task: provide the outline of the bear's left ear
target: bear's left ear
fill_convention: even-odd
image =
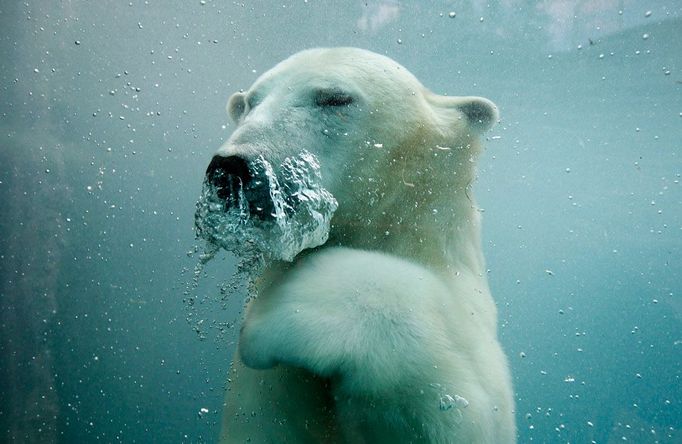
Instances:
[[[469,127],[480,133],[487,131],[498,121],[499,115],[497,106],[491,101],[482,97],[468,96],[462,97],[436,96],[432,98],[436,105],[450,109],[455,109],[461,113],[468,121]]]
[[[244,113],[246,109],[246,105],[245,94],[241,92],[237,92],[232,95],[229,99],[226,107],[228,114],[233,121],[233,122],[238,123]]]

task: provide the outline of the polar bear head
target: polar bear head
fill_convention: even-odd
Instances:
[[[239,226],[249,226],[251,239],[270,236],[278,215],[295,214],[317,197],[317,207],[308,208],[308,215],[286,235],[302,240],[279,259],[290,260],[302,250],[324,243],[329,234],[335,243],[362,248],[375,248],[387,234],[414,231],[413,236],[440,212],[444,217],[457,211],[452,202],[462,198],[474,175],[474,160],[480,148],[479,136],[493,125],[498,117],[495,105],[485,98],[442,96],[431,93],[401,65],[384,56],[356,48],[309,49],[293,55],[259,77],[247,91],[235,93],[229,100],[226,111],[238,127],[214,156],[206,172],[206,182],[214,192],[208,205],[198,205],[197,226],[200,236],[215,241],[226,230],[235,233]],[[231,211],[240,213],[241,219],[230,225],[209,218]],[[305,240],[310,229],[325,231]],[[326,218],[328,223],[317,224],[308,222]],[[292,179],[300,182],[290,187]],[[281,228],[275,237],[283,236]]]

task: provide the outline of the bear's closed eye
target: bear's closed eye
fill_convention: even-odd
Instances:
[[[316,105],[322,107],[333,107],[348,106],[354,102],[354,97],[340,89],[325,89],[316,91],[314,100]]]

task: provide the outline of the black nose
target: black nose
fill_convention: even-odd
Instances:
[[[239,189],[244,189],[250,184],[252,177],[247,161],[238,156],[230,156],[226,157],[218,155],[214,156],[206,170],[206,176],[209,182],[216,188],[218,197],[222,199],[227,199],[231,196],[236,196]]]
[[[206,180],[215,187],[218,198],[225,201],[225,209],[240,207],[246,203],[251,215],[261,220],[270,220],[276,211],[270,193],[270,179],[261,170],[252,170],[248,161],[238,156],[226,156],[215,155],[211,161],[206,172]],[[246,202],[239,200],[244,198]]]

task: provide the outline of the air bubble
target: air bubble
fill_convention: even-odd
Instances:
[[[461,396],[454,394],[456,395],[443,394],[440,399],[439,406],[440,410],[445,411],[449,410],[454,407],[461,409],[468,407],[469,403],[467,399]]]

